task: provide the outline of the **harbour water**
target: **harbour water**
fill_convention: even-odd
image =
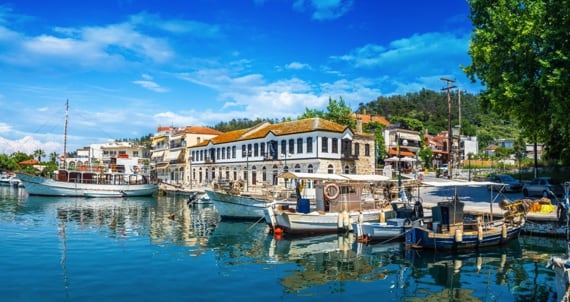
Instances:
[[[565,240],[524,236],[506,246],[460,254],[407,250],[399,243],[359,244],[349,235],[335,235],[293,238],[275,238],[262,222],[220,221],[212,205],[188,205],[185,197],[165,196],[154,198],[103,199],[63,198],[27,196],[23,190],[0,186],[0,300],[5,301],[195,301],[461,301],[559,301],[563,290],[558,288],[554,272],[544,266],[551,256],[566,254]]]

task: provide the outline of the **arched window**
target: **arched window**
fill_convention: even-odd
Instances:
[[[297,172],[301,172],[301,168],[299,164],[296,164],[294,167],[294,171]]]
[[[345,165],[344,168],[344,174],[350,174],[350,167],[347,165]]]
[[[309,164],[307,168],[308,169],[308,173],[314,173],[313,165],[311,164]]]
[[[332,164],[329,164],[328,167],[328,174],[334,174],[334,168]]]

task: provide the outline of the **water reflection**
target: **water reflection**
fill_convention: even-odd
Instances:
[[[552,255],[566,253],[566,242],[557,239],[525,236],[504,246],[464,253],[434,252],[405,249],[399,242],[384,244],[368,244],[356,242],[350,234],[307,237],[277,238],[270,234],[264,222],[221,221],[212,204],[187,204],[184,198],[168,196],[152,198],[102,199],[29,197],[8,188],[0,188],[0,221],[19,231],[21,225],[44,223],[51,230],[58,228],[61,247],[61,267],[66,277],[67,237],[73,241],[86,239],[99,243],[89,232],[103,235],[104,240],[130,237],[149,238],[151,249],[145,250],[149,244],[136,245],[131,241],[132,246],[141,249],[141,253],[152,253],[156,247],[172,247],[178,250],[192,250],[174,261],[184,262],[188,256],[204,257],[200,261],[205,273],[228,275],[256,271],[253,267],[262,267],[265,272],[272,272],[278,288],[288,295],[308,296],[319,295],[324,291],[333,295],[357,292],[364,296],[372,291],[381,294],[381,300],[417,301],[421,300],[456,301],[558,301],[555,283],[555,274],[544,266]],[[82,240],[86,253],[95,247]],[[215,266],[203,264],[214,258]]]

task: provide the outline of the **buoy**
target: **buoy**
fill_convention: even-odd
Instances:
[[[463,236],[461,229],[456,229],[455,232],[455,241],[458,242],[462,242]]]
[[[277,235],[282,235],[283,231],[281,228],[278,227],[274,229],[274,234]]]
[[[275,234],[274,237],[276,240],[281,240],[282,239],[282,235],[280,234]]]

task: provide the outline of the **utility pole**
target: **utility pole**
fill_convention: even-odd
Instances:
[[[443,88],[442,87],[442,91],[447,91],[448,105],[448,178],[450,179],[452,178],[453,166],[453,162],[452,141],[452,136],[451,113],[451,103],[450,90],[454,88],[456,88],[456,86],[451,86],[451,82],[452,83],[456,81],[451,79],[446,78],[442,78],[440,79],[447,82],[447,87]]]

